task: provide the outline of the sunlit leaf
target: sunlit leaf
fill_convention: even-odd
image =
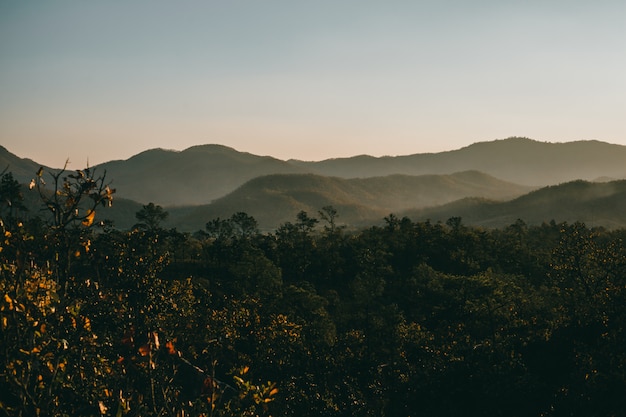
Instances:
[[[82,223],[83,226],[88,227],[92,225],[95,217],[95,211],[93,210],[89,210],[88,209],[87,214],[83,220]]]
[[[138,350],[141,356],[147,356],[150,352],[151,350],[149,345],[147,344],[140,346]]]
[[[100,412],[102,415],[106,415],[108,409],[102,401],[99,401],[99,408]]]
[[[171,340],[166,343],[166,347],[168,354],[173,355],[175,355],[177,352],[173,342],[176,340]]]

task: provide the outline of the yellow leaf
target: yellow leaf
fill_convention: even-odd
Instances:
[[[86,227],[88,227],[92,225],[95,217],[95,211],[93,210],[88,210],[86,215],[84,219],[82,221],[82,225]]]
[[[108,409],[105,404],[101,401],[98,402],[100,412],[103,416],[104,415],[107,413]]]

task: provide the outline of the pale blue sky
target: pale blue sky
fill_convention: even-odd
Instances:
[[[0,143],[14,153],[56,167],[69,158],[73,168],[131,156],[148,148],[183,149],[197,144],[218,143],[257,154],[314,160],[359,154],[396,155],[456,149],[474,142],[517,136],[552,142],[593,139],[626,145],[626,2],[616,1],[412,1],[322,0],[210,1],[120,0],[102,1],[72,0],[0,0]]]

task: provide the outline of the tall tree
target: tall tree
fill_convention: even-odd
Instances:
[[[135,215],[136,219],[140,222],[135,225],[136,228],[153,232],[160,230],[162,223],[166,220],[169,215],[169,213],[163,209],[160,205],[156,205],[151,202],[148,204],[143,206]]]

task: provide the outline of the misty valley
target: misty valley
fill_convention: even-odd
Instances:
[[[626,410],[626,147],[591,140],[553,145],[520,137],[476,144],[451,152],[378,158],[363,156],[308,162],[252,155],[219,145],[198,146],[181,151],[149,150],[129,159],[78,169],[46,167],[0,148],[0,416],[554,416],[625,416]]]

